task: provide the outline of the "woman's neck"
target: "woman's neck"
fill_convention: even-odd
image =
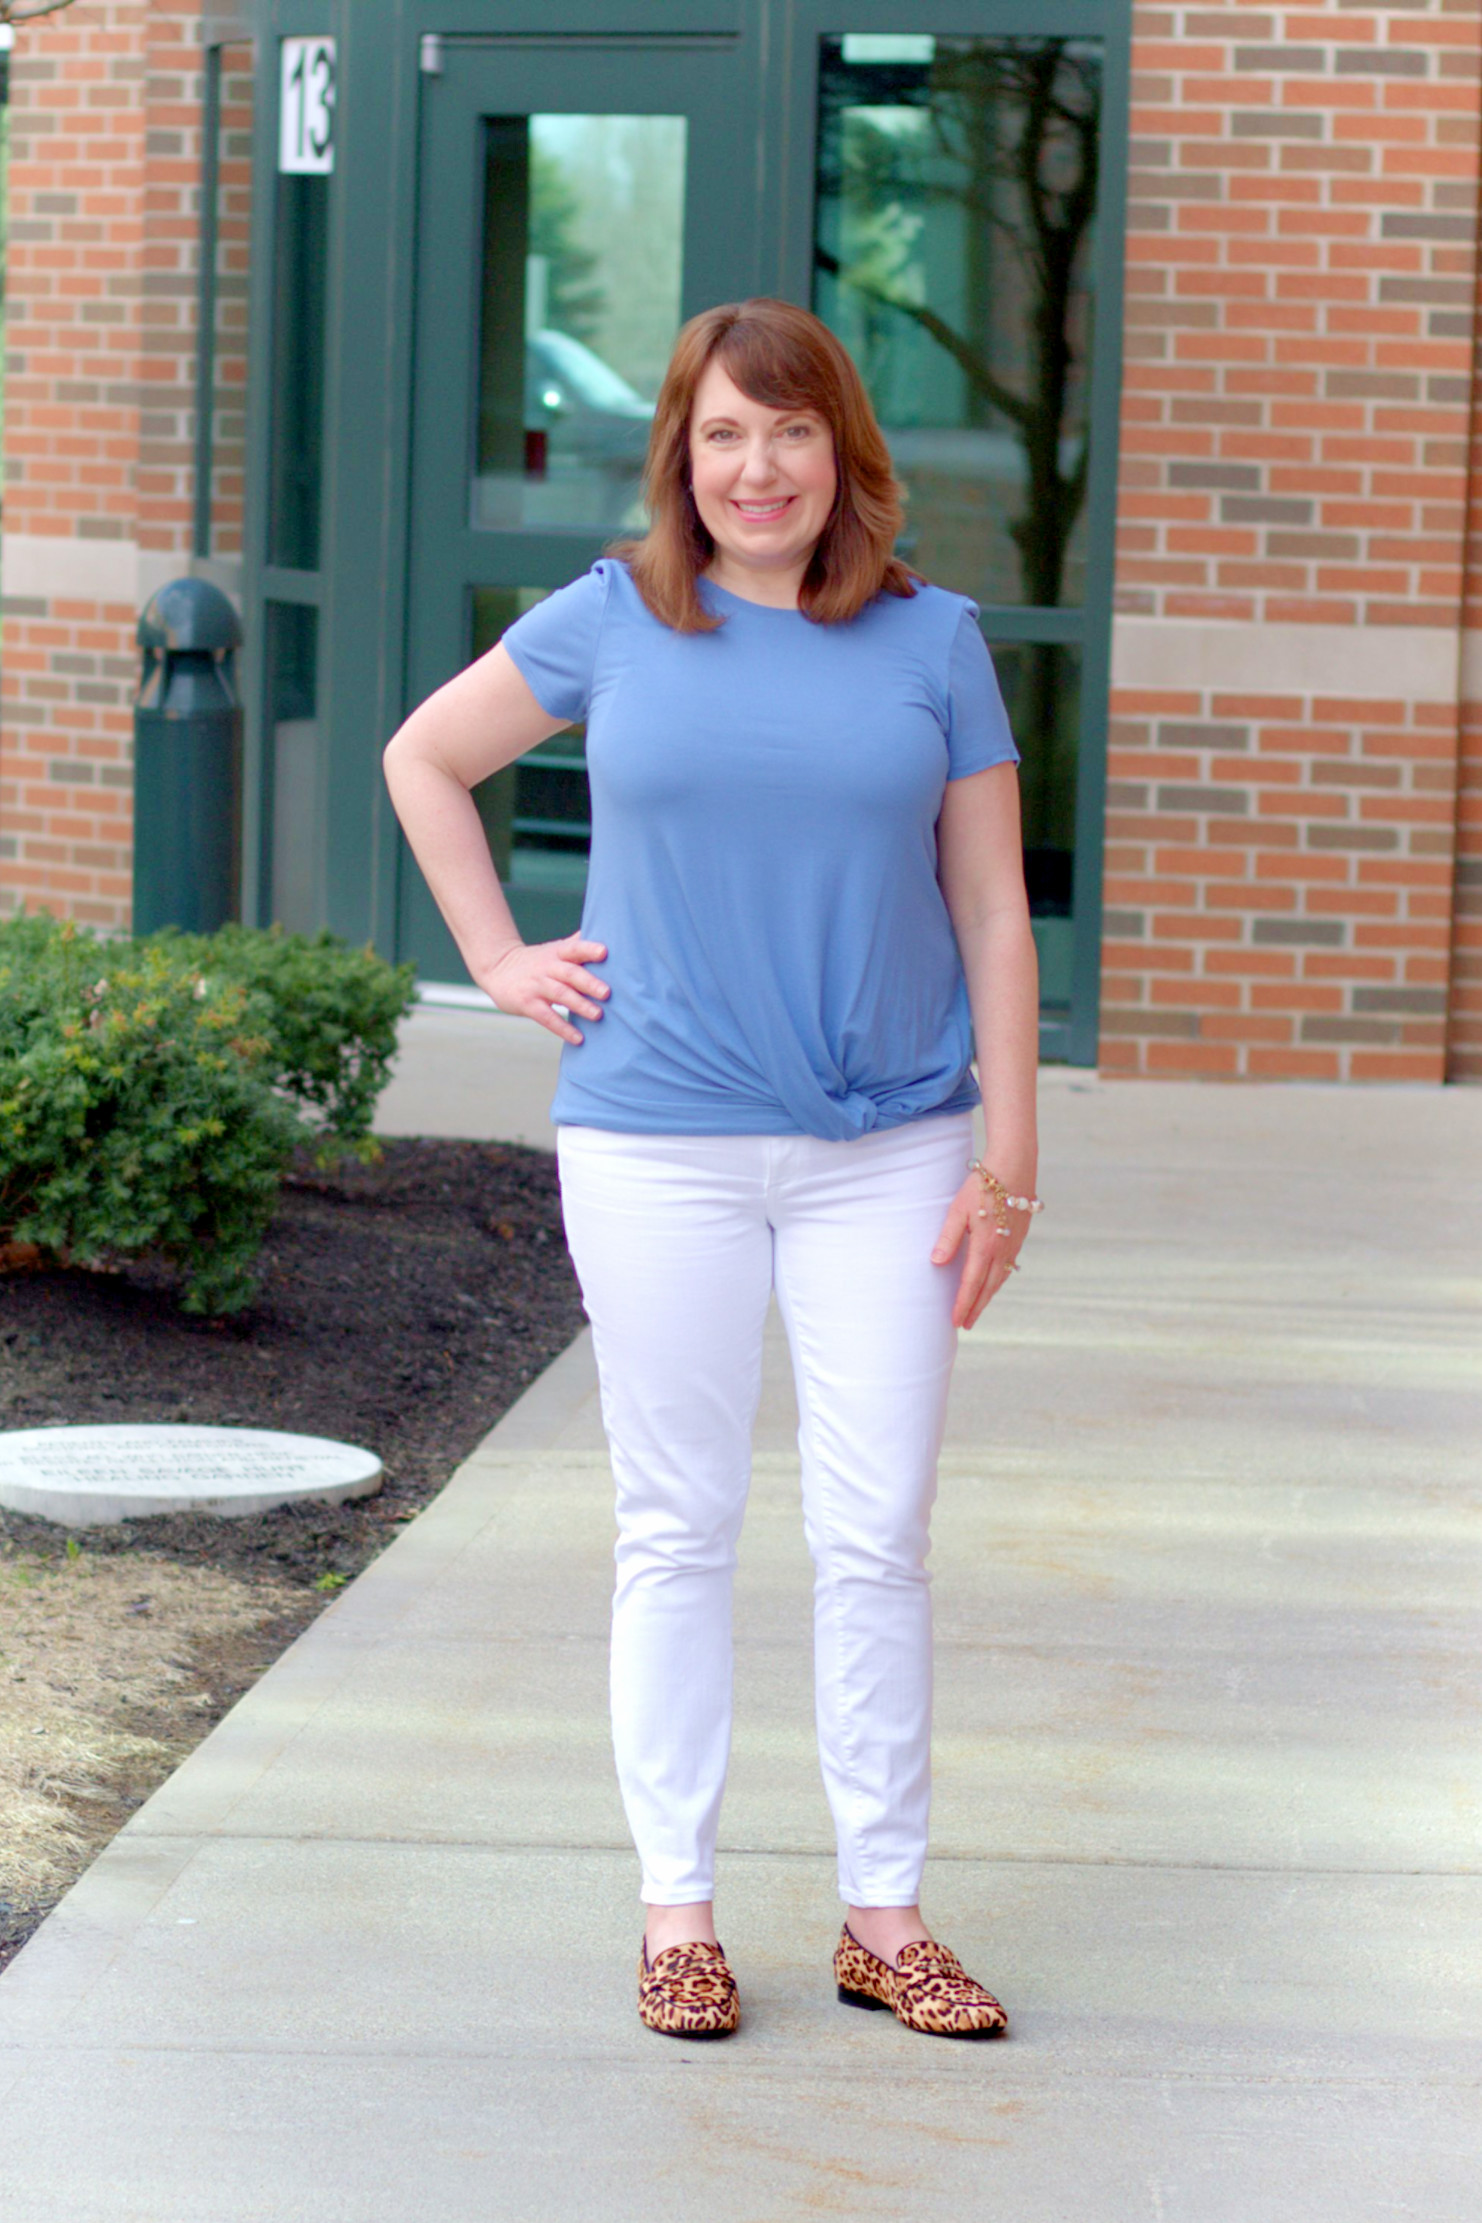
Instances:
[[[740,599],[770,608],[796,610],[812,553],[802,565],[774,568],[739,564],[717,547],[704,574],[712,583]]]

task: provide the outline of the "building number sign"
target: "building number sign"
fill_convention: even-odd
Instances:
[[[278,170],[287,174],[327,174],[334,169],[334,149],[336,41],[329,37],[289,37],[281,41],[281,66]]]

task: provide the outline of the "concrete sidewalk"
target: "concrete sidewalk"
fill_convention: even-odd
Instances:
[[[839,1919],[810,1719],[807,1587],[784,1360],[772,1349],[739,1593],[738,1740],[723,1829],[722,1935],[743,1983],[744,2030],[726,2046],[688,2047],[644,2033],[633,2012],[637,1885],[607,1750],[604,1649],[612,1518],[586,1339],[541,1378],[437,1501],[284,1657],[115,1841],[0,1982],[0,2219],[24,2223],[679,2223],[986,2216],[1012,2223],[1474,2223],[1482,2158],[1482,1768],[1476,1707],[1482,1494],[1482,1093],[1113,1085],[1046,1075],[1042,1218],[1019,1278],[962,1348],[936,1527],[939,1767],[928,1915],[1011,2007],[1009,2042],[958,2049],[835,2005],[827,1966]]]

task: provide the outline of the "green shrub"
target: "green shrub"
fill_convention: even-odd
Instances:
[[[326,931],[313,937],[230,925],[213,936],[160,935],[155,941],[211,980],[235,984],[250,992],[254,1025],[271,1040],[276,1083],[295,1100],[307,1125],[320,1137],[320,1156],[332,1156],[338,1147],[372,1157],[371,1122],[397,1048],[397,1026],[413,1001],[415,968],[409,964],[393,968],[368,949],[354,949]]]
[[[187,1310],[224,1313],[248,1302],[255,1286],[254,1263],[286,1167],[298,1144],[371,1154],[370,1122],[411,990],[410,974],[334,941],[231,928],[214,937],[161,936],[142,942],[109,941],[44,916],[0,921],[0,1240],[37,1244],[46,1253],[88,1264],[158,1252],[178,1266]]]

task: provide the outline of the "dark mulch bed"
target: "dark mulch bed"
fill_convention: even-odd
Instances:
[[[455,1141],[390,1140],[378,1165],[321,1172],[302,1164],[287,1185],[263,1250],[261,1291],[249,1310],[218,1323],[181,1314],[167,1273],[142,1265],[115,1272],[48,1271],[0,1277],[0,1428],[63,1423],[165,1422],[272,1427],[328,1436],[371,1447],[385,1463],[384,1486],[374,1498],[227,1520],[204,1516],[155,1517],[81,1532],[86,1554],[211,1567],[264,1588],[264,1618],[253,1628],[191,1648],[189,1690],[121,1726],[160,1740],[162,1755],[118,1771],[90,1816],[82,1864],[315,1615],[431,1497],[509,1405],[574,1336],[584,1321],[562,1231],[554,1159],[542,1151]],[[0,1509],[0,1568],[25,1581],[68,1559],[68,1536],[57,1526]],[[0,1968],[16,1952],[57,1897],[55,1889],[25,1905],[0,1905]],[[301,1607],[282,1611],[284,1582],[299,1590]]]
[[[249,1310],[217,1322],[180,1313],[168,1274],[145,1265],[107,1273],[67,1270],[0,1277],[0,1427],[13,1429],[57,1423],[182,1422],[291,1429],[368,1446],[383,1459],[386,1480],[376,1497],[225,1521],[209,1516],[163,1516],[87,1531],[89,1550],[147,1550],[248,1575],[257,1567],[312,1583],[326,1573],[353,1575],[383,1546],[392,1527],[420,1507],[584,1322],[564,1241],[554,1161],[550,1154],[513,1146],[414,1139],[387,1141],[381,1163],[320,1172],[303,1165],[289,1180],[263,1249],[261,1291]],[[44,1559],[66,1549],[59,1529],[0,1509],[0,1537]]]

